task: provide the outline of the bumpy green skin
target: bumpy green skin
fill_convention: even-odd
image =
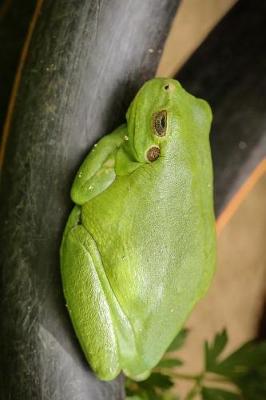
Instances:
[[[181,328],[195,304],[206,292],[215,269],[215,231],[213,205],[212,167],[209,143],[211,111],[207,103],[188,94],[176,80],[158,78],[147,82],[138,92],[127,113],[127,123],[103,138],[93,148],[79,169],[71,191],[71,196],[75,204],[66,226],[61,247],[61,268],[65,298],[76,333],[86,357],[96,374],[103,380],[110,380],[116,377],[121,370],[132,379],[144,379],[160,359],[168,346]],[[153,160],[148,151],[152,146],[160,149],[160,156]],[[167,118],[154,122],[161,110]],[[160,126],[164,133],[159,136]]]

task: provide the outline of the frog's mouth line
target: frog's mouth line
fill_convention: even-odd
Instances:
[[[130,119],[134,121],[132,121],[132,125],[134,128],[132,134],[132,140],[129,140],[129,146],[131,149],[135,158],[135,160],[139,162],[139,160],[137,154],[137,150],[135,145],[136,133],[136,123],[137,115],[136,104],[132,104],[132,110],[130,107],[129,112],[129,114],[127,118],[128,129],[129,139],[131,136],[129,130],[129,125],[128,120]]]

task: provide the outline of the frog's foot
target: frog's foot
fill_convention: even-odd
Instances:
[[[117,342],[112,315],[106,294],[103,279],[99,275],[99,271],[102,267],[101,259],[96,245],[93,239],[83,226],[77,224],[78,220],[79,210],[74,207],[63,241],[61,248],[61,270],[65,297],[72,322],[84,353],[92,368],[101,379],[106,380],[114,379],[119,373],[121,369]]]
[[[151,374],[151,370],[148,370],[140,374],[136,375],[132,375],[128,370],[124,369],[123,371],[125,375],[129,377],[131,379],[138,382],[138,381],[142,381],[147,379],[150,375]]]

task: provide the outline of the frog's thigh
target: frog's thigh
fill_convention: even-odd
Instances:
[[[79,225],[69,230],[64,239],[62,247],[61,269],[63,282],[64,292],[67,304],[75,330],[87,359],[94,370],[101,379],[110,380],[117,376],[120,370],[118,351],[114,329],[109,306],[97,272],[97,263],[101,263],[101,258],[95,259],[95,254],[91,254],[90,250],[95,244],[93,239],[83,226]]]

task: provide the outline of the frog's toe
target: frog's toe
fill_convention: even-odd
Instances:
[[[147,370],[144,372],[140,374],[136,374],[136,375],[126,369],[123,370],[123,371],[125,375],[129,377],[131,379],[135,381],[141,381],[145,380],[150,376],[151,372],[151,370]]]

